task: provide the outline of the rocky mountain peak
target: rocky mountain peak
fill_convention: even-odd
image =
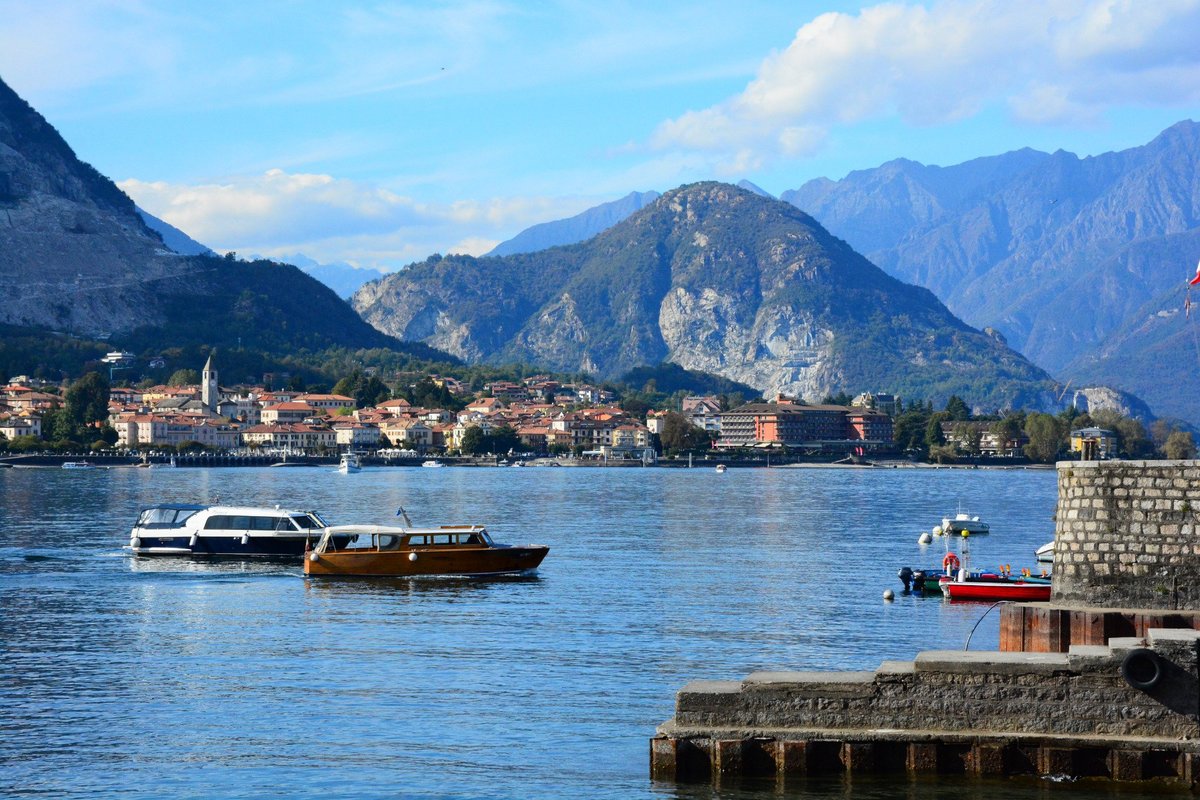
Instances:
[[[638,366],[666,361],[747,383],[767,393],[781,392],[816,398],[843,390],[879,390],[935,399],[957,393],[983,405],[1041,404],[1050,379],[1000,342],[957,321],[929,292],[890,278],[796,207],[725,183],[703,182],[672,189],[640,211],[584,243],[483,261],[464,256],[430,259],[363,287],[351,302],[378,329],[408,340],[416,339],[473,361],[521,361],[569,371],[586,368],[608,378]]]

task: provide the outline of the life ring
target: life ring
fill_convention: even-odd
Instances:
[[[957,571],[960,565],[960,561],[957,555],[953,553],[947,553],[942,562],[943,569],[948,574],[952,572]]]

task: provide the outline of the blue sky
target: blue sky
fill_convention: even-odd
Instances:
[[[294,253],[376,269],[395,269],[435,252],[482,252],[533,223],[564,217],[635,190],[664,190],[696,180],[746,178],[776,194],[819,176],[834,178],[899,157],[944,165],[1024,147],[1089,155],[1141,145],[1175,121],[1200,118],[1200,0],[951,0],[931,2],[546,2],[199,2],[0,0],[0,76],[56,126],[81,157],[115,180],[143,207],[215,249],[282,257]]]

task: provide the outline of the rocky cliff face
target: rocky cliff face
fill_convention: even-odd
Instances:
[[[704,183],[679,188],[585,243],[503,258],[437,257],[362,287],[351,301],[364,318],[384,332],[444,349],[469,361],[525,361],[567,371],[580,370],[612,377],[639,365],[668,361],[748,383],[767,393],[779,391],[817,399],[833,391],[873,389],[938,400],[956,392],[980,406],[1053,405],[1050,379],[997,339],[968,328],[927,291],[892,279],[791,205],[724,184]]]
[[[339,345],[353,347],[396,347],[399,343],[374,331],[330,291],[292,266],[178,254],[167,247],[158,233],[149,228],[132,201],[109,180],[78,159],[53,126],[0,81],[0,273],[6,280],[5,300],[0,303],[0,323],[55,331],[85,337],[111,337],[114,344],[157,349],[200,342],[283,352]]]
[[[81,334],[94,334],[130,328],[142,322],[162,322],[154,316],[153,282],[188,274],[190,265],[164,248],[160,238],[146,227],[129,198],[87,164],[81,163],[55,130],[8,87],[0,81],[0,269],[15,289],[0,306],[0,322],[43,327]],[[144,309],[148,319],[140,320],[129,312],[136,308]]]

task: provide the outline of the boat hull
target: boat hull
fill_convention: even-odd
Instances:
[[[1025,602],[1049,601],[1051,594],[1051,586],[1049,582],[1001,581],[946,581],[941,584],[942,591],[952,600],[982,601],[1011,600]]]
[[[319,535],[288,537],[256,536],[243,537],[207,536],[198,536],[194,539],[190,536],[173,536],[161,537],[138,535],[131,541],[129,548],[135,555],[144,556],[160,555],[227,556],[249,556],[300,557],[318,541]],[[340,537],[334,542],[339,546],[345,546],[349,541],[349,537]]]
[[[366,550],[358,553],[353,549],[310,554],[304,561],[304,573],[311,576],[349,576],[408,577],[442,575],[475,576],[520,574],[535,571],[548,553],[548,547],[539,545],[523,546],[498,545],[490,547],[469,548],[457,547],[440,550],[435,547],[389,551]]]

